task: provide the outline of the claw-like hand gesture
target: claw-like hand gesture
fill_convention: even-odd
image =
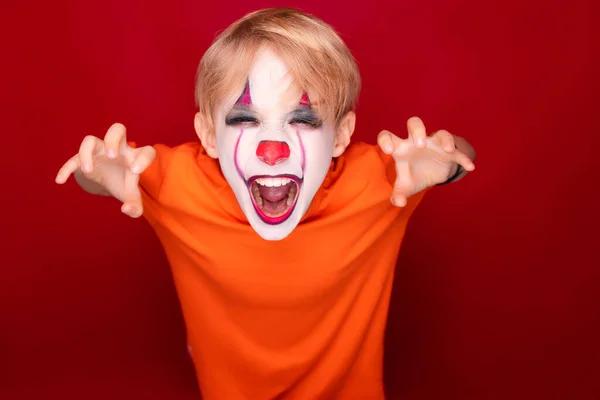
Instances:
[[[91,193],[98,194],[111,195],[122,202],[121,211],[130,216],[136,218],[142,215],[143,211],[141,196],[138,186],[139,176],[152,162],[155,157],[155,150],[150,146],[135,148],[128,145],[126,139],[126,127],[116,122],[108,130],[103,140],[94,136],[86,136],[80,145],[79,152],[67,161],[59,171],[55,179],[57,184],[64,184],[72,173],[83,189]]]
[[[378,143],[384,153],[391,155],[394,159],[396,164],[396,179],[390,201],[397,206],[405,206],[409,197],[429,187],[445,182],[461,168],[467,171],[472,171],[475,167],[472,160],[456,146],[454,137],[449,132],[442,130],[428,136],[423,123],[419,118],[413,117],[407,121],[408,133],[408,139],[402,139],[388,131],[382,131],[378,137]],[[469,149],[464,150],[472,150],[468,144]]]

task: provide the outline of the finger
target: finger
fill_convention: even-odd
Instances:
[[[125,126],[119,123],[115,123],[108,129],[106,134],[104,138],[104,142],[106,153],[108,158],[116,158],[119,152],[120,144],[126,140],[126,130]]]
[[[131,217],[136,218],[142,215],[143,211],[141,195],[138,185],[139,179],[138,175],[126,173],[124,182],[125,186],[125,190],[123,202],[121,209],[122,212]]]
[[[426,147],[426,138],[427,136],[425,127],[421,119],[417,117],[411,117],[407,122],[407,126],[409,137],[413,140],[415,147],[422,148]]]
[[[379,146],[380,146],[384,153],[388,154],[392,154],[395,149],[395,136],[389,131],[385,130],[380,132],[377,138],[377,142]]]
[[[126,201],[121,207],[121,211],[125,214],[133,218],[138,218],[143,215],[143,208],[141,204],[141,202],[131,201]]]
[[[457,153],[455,161],[460,165],[466,170],[470,172],[474,170],[475,166],[472,160],[467,156],[463,153],[457,151]]]
[[[454,136],[447,131],[445,130],[441,130],[437,132],[436,131],[435,135],[442,149],[447,152],[450,153],[456,150],[455,142],[454,140]]]
[[[86,173],[90,173],[93,169],[93,156],[97,153],[103,151],[103,142],[98,138],[94,136],[89,135],[84,138],[80,146],[79,155],[80,163],[82,171]]]
[[[408,163],[396,163],[396,178],[390,200],[392,204],[398,207],[402,207],[406,206],[408,197],[410,193],[411,184],[412,180],[411,171],[410,167]]]
[[[406,206],[408,197],[410,195],[409,190],[405,182],[397,179],[390,199],[393,204],[398,207],[402,207]]]
[[[79,153],[72,157],[60,168],[54,181],[59,184],[63,184],[67,181],[68,177],[80,168],[80,159]]]
[[[407,203],[407,196],[402,193],[393,193],[391,198],[390,200],[393,205],[397,207],[405,207]]]
[[[150,146],[146,146],[136,150],[137,154],[135,156],[130,168],[133,173],[138,174],[142,173],[145,169],[149,167],[154,160],[156,153],[154,148]]]

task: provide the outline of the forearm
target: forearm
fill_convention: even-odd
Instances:
[[[111,194],[101,185],[91,180],[86,178],[83,174],[81,170],[79,170],[74,172],[74,177],[79,186],[86,192],[94,195],[111,196]]]

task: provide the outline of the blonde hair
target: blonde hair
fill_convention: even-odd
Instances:
[[[276,53],[285,60],[296,85],[302,90],[311,93],[311,105],[315,106],[323,118],[332,117],[337,125],[346,113],[355,109],[361,86],[361,78],[356,61],[344,42],[332,27],[316,17],[291,8],[271,8],[253,12],[236,21],[219,35],[201,59],[196,76],[196,104],[211,130],[213,129],[212,117],[218,101],[238,87],[241,94],[251,66],[259,48],[266,45],[272,47]],[[317,102],[313,101],[312,97],[317,97]]]

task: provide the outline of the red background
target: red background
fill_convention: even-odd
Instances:
[[[440,1],[369,1],[359,5],[307,0],[288,3],[320,16],[339,30],[358,59],[364,79],[356,138],[372,142],[382,128],[404,135],[406,118],[418,114],[431,130],[444,128],[469,139],[478,151],[477,170],[463,181],[431,192],[412,220],[399,263],[387,337],[386,378],[391,399],[600,399],[600,313],[598,245],[598,202],[592,195],[598,179],[598,52],[598,6],[592,1]],[[169,271],[160,246],[145,221],[125,218],[115,200],[88,196],[71,181],[63,188],[52,182],[60,165],[76,151],[84,134],[102,135],[111,122],[123,122],[136,142],[174,144],[195,139],[192,122],[194,76],[197,63],[217,32],[250,10],[282,3],[229,1],[169,1],[152,7],[148,1],[88,1],[22,2],[6,0],[0,4],[2,197],[0,301],[0,399],[101,399],[110,398],[195,399],[198,394],[191,366],[186,359],[182,322]]]

